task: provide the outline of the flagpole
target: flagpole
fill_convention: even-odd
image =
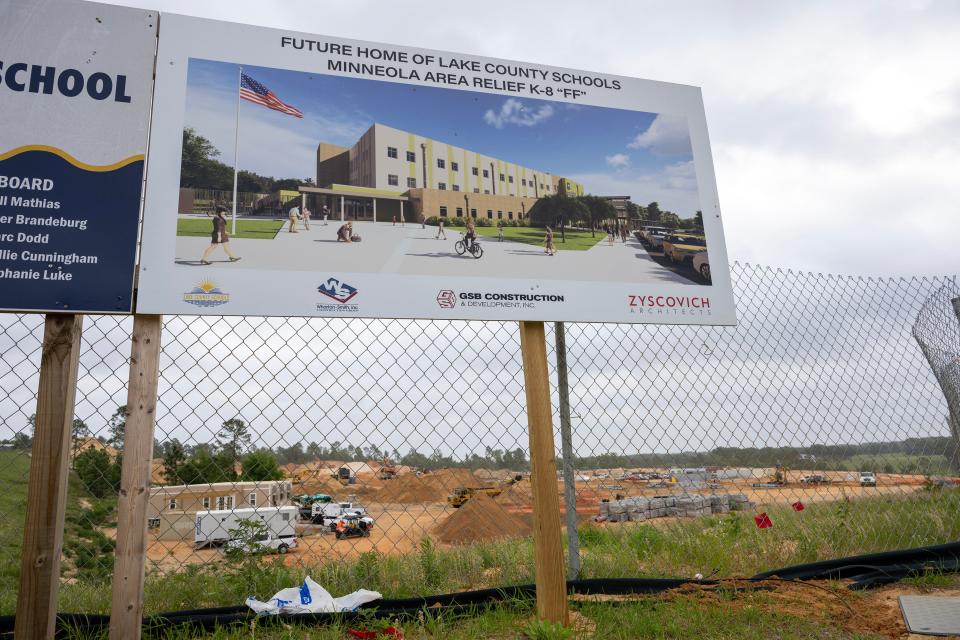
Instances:
[[[231,235],[236,235],[237,200],[238,190],[238,160],[239,138],[240,93],[242,81],[242,65],[238,71],[237,99],[235,129],[235,143],[234,166],[232,203],[232,226]]]

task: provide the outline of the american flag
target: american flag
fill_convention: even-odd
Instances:
[[[303,113],[298,109],[282,101],[271,91],[261,84],[244,73],[241,73],[240,98],[259,104],[268,108],[274,110],[299,118],[303,118]]]

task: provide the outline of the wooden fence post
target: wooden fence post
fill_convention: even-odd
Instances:
[[[529,429],[534,526],[535,572],[537,615],[541,619],[568,624],[567,597],[561,535],[560,511],[552,421],[552,413],[546,352],[544,322],[523,320],[520,324],[521,346]]]
[[[112,640],[137,640],[141,636],[147,527],[147,518],[159,369],[162,315],[135,315],[133,324],[122,469],[118,503],[118,521],[112,589],[112,600],[109,636]]]
[[[53,639],[55,632],[67,488],[71,451],[72,428],[83,316],[71,314],[47,314],[45,321],[29,479],[15,627],[16,640]]]

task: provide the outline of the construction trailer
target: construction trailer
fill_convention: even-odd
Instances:
[[[226,543],[233,539],[232,531],[237,529],[242,521],[251,520],[263,523],[271,537],[280,539],[296,537],[295,525],[298,511],[296,506],[285,506],[283,507],[263,507],[243,509],[198,511],[196,515],[195,524],[195,544],[197,548]]]

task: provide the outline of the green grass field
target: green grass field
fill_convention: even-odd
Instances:
[[[272,240],[283,226],[285,221],[275,220],[261,220],[239,219],[237,223],[237,234],[230,234],[231,238],[258,239],[267,239]],[[178,218],[177,225],[177,236],[210,237],[212,230],[212,219],[188,218]],[[228,217],[227,224],[228,233],[232,227]]]
[[[560,232],[555,229],[555,245],[558,250],[565,250],[584,251],[591,248],[607,236],[602,232],[597,232],[596,237],[591,237],[590,231],[565,231],[566,242],[562,242]],[[541,228],[531,227],[504,227],[504,239],[532,245],[543,248],[545,231]],[[479,227],[475,227],[479,236],[486,238],[493,238],[495,242],[499,232],[496,227]],[[446,229],[459,233],[463,231],[464,227],[447,226]]]

